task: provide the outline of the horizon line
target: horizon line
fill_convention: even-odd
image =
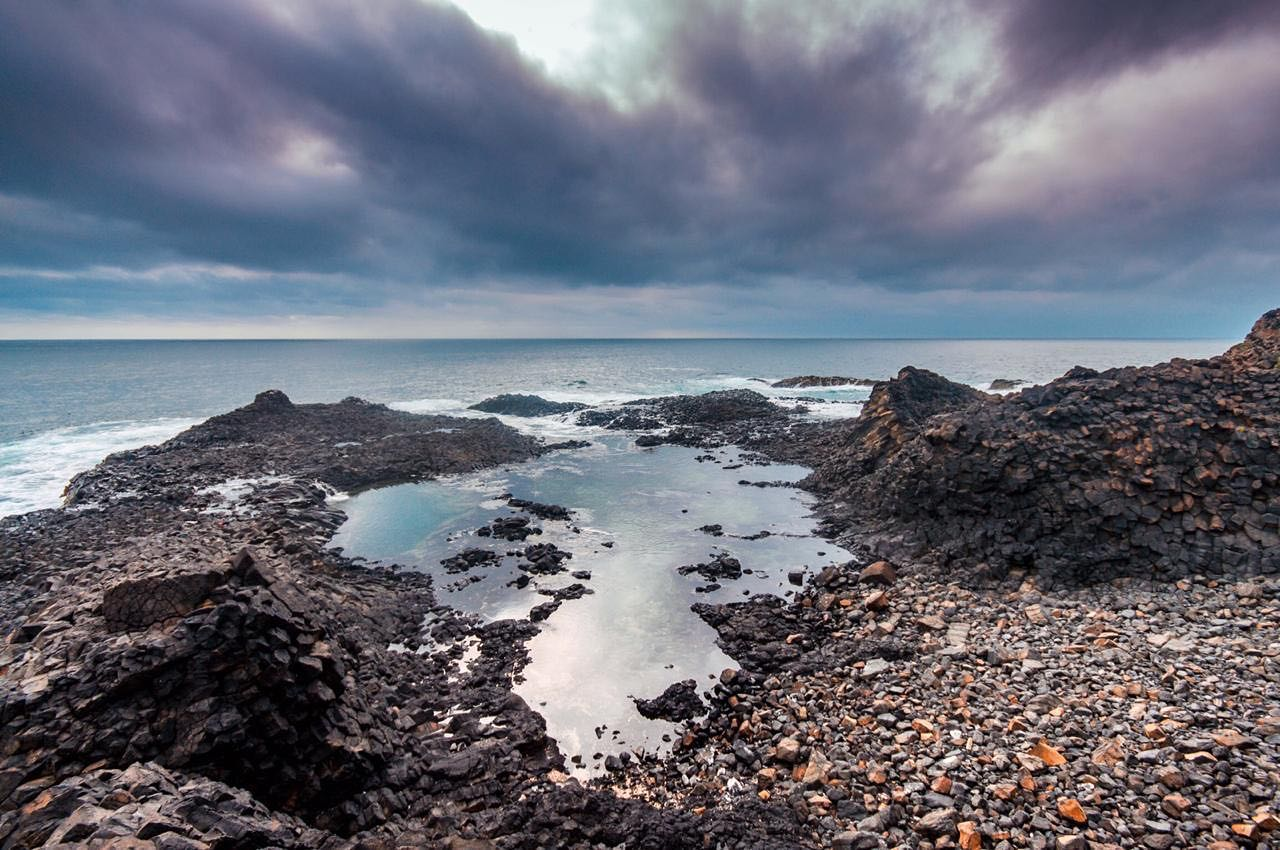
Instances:
[[[1201,336],[932,336],[910,337],[875,336],[649,336],[589,337],[400,337],[347,337],[0,337],[0,343],[173,342],[270,342],[277,343],[300,342],[626,342],[749,341],[877,342],[990,341],[1133,341],[1137,342],[1216,341],[1235,339],[1239,337]]]

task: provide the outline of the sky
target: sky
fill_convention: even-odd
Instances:
[[[1263,310],[1280,305],[1280,4],[1270,0],[927,0],[539,0],[166,0],[0,0],[0,338],[151,337],[595,337],[732,336],[905,337],[1240,337]]]

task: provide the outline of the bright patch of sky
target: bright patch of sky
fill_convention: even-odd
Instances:
[[[522,54],[542,64],[550,74],[565,80],[579,81],[584,67],[597,51],[600,43],[599,8],[595,0],[523,0],[519,3],[508,0],[452,0],[452,4],[460,8],[480,26],[491,31],[508,35],[515,40]]]

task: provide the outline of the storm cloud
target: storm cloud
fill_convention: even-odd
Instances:
[[[1234,333],[1280,293],[1280,7],[1268,2],[1049,3],[945,0],[939,3],[668,2],[601,6],[635,35],[603,46],[598,85],[553,76],[509,37],[483,29],[458,7],[425,0],[137,2],[0,3],[0,323],[9,337],[65,320],[226,321],[254,316],[351,317],[354,333],[376,332],[379,315],[444,315],[461,298],[483,321],[472,332],[503,334],[502,303],[543,304],[545,323],[521,323],[516,332],[557,335],[565,303],[597,305],[603,332],[850,333],[917,327],[925,333],[1044,332]],[[706,317],[663,321],[663,310],[636,310],[666,300]],[[1114,314],[1145,305],[1148,319],[1092,323],[1100,306]]]

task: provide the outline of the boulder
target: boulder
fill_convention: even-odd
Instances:
[[[632,698],[638,712],[647,719],[661,719],[677,722],[688,720],[705,713],[706,707],[698,696],[696,680],[688,679],[671,685],[665,689],[661,695],[652,699]]]
[[[169,619],[184,616],[199,606],[212,590],[225,582],[227,577],[226,571],[218,569],[187,570],[164,574],[148,575],[116,582],[104,591],[101,612],[109,628],[122,631],[146,628]]]

